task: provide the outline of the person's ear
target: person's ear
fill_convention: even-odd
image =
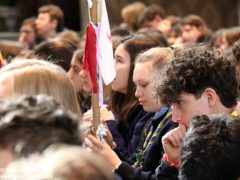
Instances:
[[[218,98],[218,96],[215,90],[211,88],[206,88],[204,91],[205,95],[206,95],[209,106],[209,107],[213,107],[215,105]]]
[[[199,25],[198,30],[201,35],[204,34],[204,29],[201,25],[200,27]]]
[[[56,19],[52,19],[51,21],[51,25],[53,29],[57,29],[58,21]]]

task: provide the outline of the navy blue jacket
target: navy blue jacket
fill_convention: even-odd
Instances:
[[[163,147],[161,141],[162,137],[169,131],[177,127],[178,126],[177,123],[174,123],[171,118],[171,114],[169,117],[165,118],[168,112],[169,112],[169,108],[167,107],[163,107],[160,111],[155,114],[151,123],[153,130],[157,130],[156,129],[161,122],[161,128],[158,132],[158,134],[154,139],[152,143],[147,150],[145,154],[142,166],[142,170],[145,171],[150,171],[154,172],[157,167],[159,164],[159,162],[162,157],[164,153]]]
[[[178,175],[178,169],[175,167],[161,160],[160,159],[159,165],[155,172],[150,172],[152,171],[145,172],[143,171],[139,168],[133,168],[132,166],[125,162],[121,163],[121,165],[115,171],[115,173],[119,175],[123,180],[179,180]]]
[[[150,122],[153,129],[154,131],[158,126],[160,122],[161,124],[161,128],[159,132],[158,130],[158,135],[155,137],[153,142],[149,147],[146,152],[144,156],[143,165],[142,163],[142,168],[134,168],[125,162],[122,163],[115,172],[121,176],[124,180],[132,180],[136,179],[138,180],[143,179],[141,180],[154,179],[177,179],[178,172],[176,168],[172,167],[166,163],[162,163],[161,159],[164,152],[161,141],[162,137],[169,131],[176,127],[177,127],[177,123],[174,123],[171,118],[171,116],[167,118],[165,118],[169,111],[169,107],[164,107],[158,112],[157,112]]]
[[[154,116],[154,113],[149,113],[143,110],[142,106],[138,105],[135,109],[130,118],[127,124],[120,121],[119,119],[115,120],[110,120],[106,122],[110,131],[112,135],[113,139],[117,146],[115,150],[116,152],[119,156],[121,160],[126,161],[130,164],[133,164],[134,162],[132,157],[134,157],[136,152],[142,132],[146,123],[149,119]]]

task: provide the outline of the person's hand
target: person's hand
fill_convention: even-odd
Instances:
[[[114,116],[113,114],[109,109],[108,111],[107,105],[103,105],[100,109],[100,119],[102,123],[104,123],[109,120],[114,120]],[[87,121],[91,123],[93,122],[93,112],[91,109],[89,110],[85,113],[84,112],[82,120],[83,119],[85,121]]]
[[[91,124],[92,126],[93,124],[93,113],[91,109],[89,110],[83,114],[82,120],[87,122]]]
[[[90,148],[93,151],[97,153],[98,154],[102,155],[109,163],[113,171],[114,169],[120,165],[122,161],[119,158],[116,153],[112,150],[108,144],[104,143],[102,143],[96,138],[92,135],[88,135],[86,139],[85,137],[85,143],[89,149]]]
[[[175,161],[180,159],[180,148],[182,144],[184,136],[185,136],[186,130],[185,126],[181,124],[178,124],[180,125],[176,128],[170,131],[164,135],[162,139],[162,143],[164,150],[167,155],[169,163],[171,163],[175,162]]]
[[[102,137],[104,142],[106,142],[113,150],[116,145],[114,141],[113,142],[113,138],[111,132],[110,132],[108,127],[106,123],[103,123],[99,125],[100,127],[100,125],[104,126],[104,136]]]
[[[103,123],[109,120],[114,120],[114,116],[112,112],[112,111],[109,110],[107,105],[103,105],[100,109],[100,112],[101,120]]]

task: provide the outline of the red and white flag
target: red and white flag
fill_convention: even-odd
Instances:
[[[88,70],[90,74],[92,83],[92,89],[93,93],[99,92],[99,101],[100,107],[103,103],[103,90],[102,79],[107,86],[115,79],[116,73],[114,63],[113,50],[112,45],[110,28],[109,23],[105,0],[102,0],[98,9],[99,10],[98,15],[101,14],[100,22],[98,22],[96,27],[93,23],[89,23],[86,30],[86,39],[85,52],[83,69]],[[92,5],[92,1],[88,0],[89,7],[93,6]]]
[[[99,33],[98,32],[97,44],[98,58],[98,62],[100,70],[103,80],[106,85],[110,84],[114,79],[116,75],[116,73],[114,63],[113,50],[112,45],[111,34],[108,17],[105,0],[102,0],[101,12],[102,12],[101,16],[101,20],[98,25]]]
[[[87,70],[89,73],[91,80],[92,87],[92,91],[93,93],[97,93],[98,92],[97,75],[97,57],[96,40],[96,31],[93,24],[89,23],[87,26],[86,31],[86,38],[84,54],[84,58],[83,69]]]

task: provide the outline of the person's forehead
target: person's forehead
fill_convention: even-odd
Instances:
[[[134,80],[143,81],[149,81],[149,79],[151,79],[152,70],[151,65],[150,63],[140,63],[136,64],[134,69],[133,78]]]
[[[21,31],[28,30],[29,31],[33,30],[33,27],[32,26],[28,24],[29,25],[23,25],[20,30]]]
[[[50,19],[50,14],[46,12],[42,12],[40,13],[39,13],[38,17],[48,19]]]
[[[184,25],[183,25],[181,29],[184,30],[192,30],[195,26],[187,24],[186,24]]]
[[[163,24],[171,24],[171,21],[167,19],[162,20],[160,23]]]
[[[83,65],[81,64],[77,58],[73,58],[71,62],[71,64],[80,68],[82,68]]]

